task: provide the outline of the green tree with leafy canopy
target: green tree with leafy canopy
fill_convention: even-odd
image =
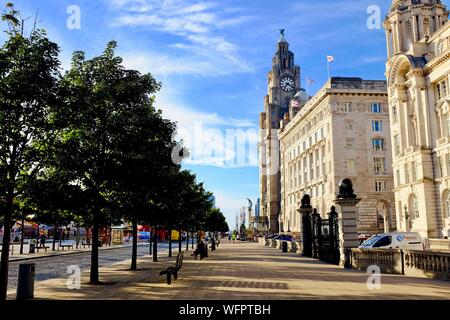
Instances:
[[[3,22],[7,24],[7,39],[0,48],[0,203],[1,214],[4,225],[4,231],[0,271],[0,300],[6,300],[9,265],[10,232],[16,216],[17,201],[21,200],[26,187],[35,180],[45,161],[45,153],[46,145],[51,144],[58,132],[52,115],[60,105],[56,96],[60,62],[58,61],[59,47],[47,38],[44,31],[33,28],[30,35],[24,35],[24,20],[12,4],[8,3],[6,11],[1,16]]]

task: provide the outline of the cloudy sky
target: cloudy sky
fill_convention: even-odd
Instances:
[[[374,5],[379,7],[383,18],[389,7],[391,0],[227,0],[223,1],[163,0],[15,0],[16,7],[31,21],[38,12],[39,26],[47,30],[49,37],[62,47],[61,59],[65,68],[69,66],[72,52],[76,50],[86,51],[88,57],[100,54],[109,40],[116,40],[119,45],[118,54],[122,56],[127,67],[150,73],[162,83],[163,87],[157,98],[157,107],[163,110],[165,116],[178,122],[180,135],[192,149],[193,157],[183,166],[195,172],[216,197],[216,203],[226,215],[232,228],[237,209],[247,204],[246,198],[258,199],[258,173],[256,147],[258,116],[263,109],[263,98],[267,91],[267,75],[279,36],[278,29],[283,28],[298,65],[302,68],[302,83],[308,77],[316,80],[309,93],[314,93],[327,80],[326,55],[333,55],[335,59],[331,66],[332,76],[356,76],[368,79],[384,79],[384,64],[386,57],[384,30],[367,28],[367,21]],[[250,138],[241,148],[230,139],[238,131]]]

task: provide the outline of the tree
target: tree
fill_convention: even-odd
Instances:
[[[61,94],[67,107],[63,115],[68,123],[66,128],[60,136],[56,153],[58,158],[57,169],[70,176],[71,183],[79,185],[86,195],[87,203],[87,214],[92,220],[92,247],[90,281],[93,284],[99,283],[98,264],[99,228],[102,223],[123,214],[123,206],[120,211],[114,201],[118,199],[117,195],[118,185],[124,186],[123,180],[124,168],[130,164],[125,161],[128,156],[135,152],[132,148],[136,147],[136,143],[130,143],[131,147],[127,147],[124,142],[124,133],[127,138],[132,137],[135,132],[134,123],[128,119],[134,112],[138,112],[136,116],[140,116],[144,112],[154,112],[150,108],[153,99],[151,94],[159,88],[159,84],[149,75],[141,76],[137,71],[123,69],[121,57],[115,56],[116,42],[109,42],[102,55],[89,60],[85,59],[84,52],[74,52],[71,69],[63,78],[61,84]]]
[[[122,123],[119,129],[117,142],[114,148],[117,160],[115,172],[118,176],[111,188],[114,200],[120,208],[125,218],[131,220],[133,227],[133,244],[131,270],[137,269],[137,231],[138,223],[150,222],[154,217],[154,212],[151,203],[160,196],[159,188],[171,177],[172,172],[180,170],[178,166],[171,161],[171,154],[175,144],[172,138],[175,132],[175,124],[162,118],[161,112],[155,110],[152,105],[153,101],[148,96],[156,91],[158,87],[152,87],[144,78],[151,78],[150,74],[143,76],[136,72],[136,79],[127,83],[131,87],[125,90],[132,93],[134,100],[129,102],[130,106],[122,116]]]
[[[55,136],[55,130],[52,120],[52,114],[59,105],[56,94],[56,88],[59,77],[58,69],[60,64],[58,58],[59,48],[56,44],[48,40],[44,31],[33,29],[30,36],[24,36],[24,20],[11,4],[7,4],[7,11],[2,16],[2,20],[8,24],[8,38],[0,49],[0,199],[1,203],[0,208],[4,223],[4,230],[1,265],[0,270],[0,300],[6,299],[9,264],[10,231],[16,215],[15,209],[27,186],[35,180],[37,175],[42,168],[45,155],[44,146],[50,143]]]
[[[222,212],[217,208],[212,208],[207,214],[205,225],[205,229],[209,231],[216,232],[228,232],[229,230],[228,223],[227,225],[226,219]]]

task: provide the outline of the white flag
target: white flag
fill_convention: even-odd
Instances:
[[[332,56],[327,56],[327,61],[330,62],[334,61],[334,57]]]

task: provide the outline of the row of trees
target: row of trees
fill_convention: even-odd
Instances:
[[[181,169],[179,161],[186,153],[175,139],[176,125],[163,117],[154,106],[155,95],[161,85],[151,75],[124,68],[120,57],[115,55],[116,42],[110,42],[100,56],[87,60],[83,52],[74,52],[70,70],[63,75],[60,73],[59,46],[48,39],[44,30],[34,28],[26,36],[24,21],[12,4],[8,4],[2,19],[7,25],[8,38],[0,49],[0,213],[4,226],[4,232],[0,272],[0,300],[6,299],[10,237],[13,222],[32,213],[39,222],[55,225],[63,225],[71,221],[81,222],[92,227],[92,248],[90,280],[93,285],[99,283],[98,262],[99,227],[126,221],[132,222],[134,238],[131,269],[137,269],[137,224],[149,224],[157,228],[191,231],[205,230],[226,232],[228,228],[222,213],[212,207],[211,195],[191,172]],[[157,260],[155,240],[153,256]]]

